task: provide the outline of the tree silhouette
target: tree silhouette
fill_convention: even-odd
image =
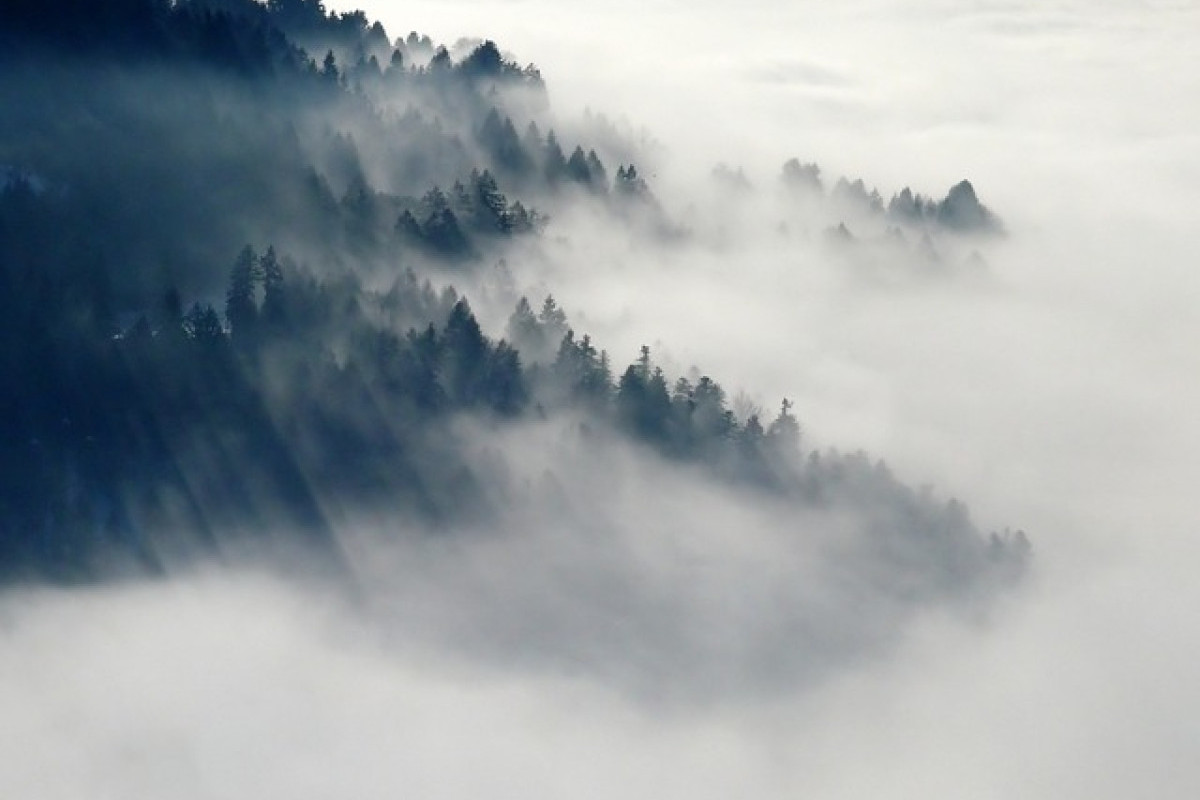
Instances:
[[[273,246],[269,246],[259,261],[259,272],[261,276],[263,288],[263,299],[261,311],[261,318],[264,326],[277,331],[284,326],[286,317],[284,291],[284,273]]]
[[[231,335],[234,343],[244,347],[253,344],[257,334],[258,310],[255,295],[255,288],[260,278],[258,271],[258,260],[252,248],[247,244],[239,254],[230,272],[226,296],[225,317],[230,327]]]

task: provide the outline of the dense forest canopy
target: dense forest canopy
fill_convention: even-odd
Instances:
[[[543,75],[486,40],[442,46],[415,32],[395,38],[361,13],[331,13],[315,0],[112,0],[17,0],[0,13],[0,508],[0,569],[6,579],[96,580],[117,572],[156,572],[245,550],[301,549],[331,565],[342,561],[341,531],[367,513],[444,536],[543,513],[567,528],[589,526],[553,464],[530,479],[529,459],[488,442],[543,425],[578,443],[578,457],[620,446],[753,506],[778,508],[798,538],[818,519],[837,520],[873,594],[904,607],[984,592],[1021,574],[1029,548],[1023,532],[981,533],[961,502],[907,486],[878,459],[810,447],[799,409],[782,397],[772,412],[740,409],[717,376],[668,373],[650,349],[612,354],[575,325],[552,293],[515,285],[508,262],[532,256],[567,209],[660,245],[715,236],[657,198],[652,173],[633,161],[639,144],[602,116],[563,126],[552,112]],[[839,179],[827,190],[819,165],[792,159],[774,179],[779,214],[823,233],[824,247],[905,263],[948,264],[938,248],[968,247],[1003,228],[965,180],[938,201],[904,188],[888,201],[860,180]],[[736,206],[757,189],[741,169],[720,165],[711,175],[723,208]],[[481,321],[477,304],[505,304],[504,320]]]

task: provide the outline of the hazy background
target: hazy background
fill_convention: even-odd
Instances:
[[[644,341],[678,369],[694,364],[771,408],[784,395],[794,398],[810,444],[868,448],[908,480],[965,498],[982,525],[1025,527],[1037,555],[1030,583],[983,620],[924,618],[898,650],[807,691],[665,711],[595,676],[504,668],[354,622],[343,597],[316,602],[269,578],[220,576],[81,594],[31,593],[13,597],[0,614],[0,795],[26,797],[599,797],[1062,798],[1189,797],[1200,791],[1194,756],[1200,695],[1192,675],[1200,644],[1190,613],[1199,603],[1194,487],[1200,476],[1200,361],[1195,213],[1200,204],[1200,72],[1193,66],[1200,11],[1185,3],[884,3],[448,2],[362,3],[395,37],[414,29],[444,41],[483,35],[544,71],[557,115],[566,119],[589,107],[645,127],[664,147],[650,184],[670,210],[684,209],[717,161],[743,166],[759,188],[771,189],[787,156],[820,162],[828,176],[861,176],[887,197],[905,185],[936,197],[964,176],[1006,223],[1011,237],[986,249],[989,275],[974,281],[878,280],[772,236],[768,219],[725,247],[648,252],[560,220],[560,252],[576,254],[567,270],[513,264],[519,281],[551,284],[567,310],[624,364]]]

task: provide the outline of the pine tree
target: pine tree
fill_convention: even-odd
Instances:
[[[507,199],[499,189],[495,178],[487,169],[482,172],[472,172],[472,181],[474,208],[478,227],[493,233],[509,233],[512,229],[512,223],[507,212]]]
[[[532,356],[533,361],[543,361],[546,342],[542,327],[539,323],[526,297],[522,296],[519,300],[507,323],[506,334],[508,340],[512,342],[521,350]]]
[[[581,147],[577,145],[566,164],[565,171],[567,177],[574,182],[585,185],[591,185],[592,178],[587,158],[584,153]]]
[[[801,428],[791,411],[795,404],[784,397],[779,414],[769,427],[767,431],[767,437],[778,452],[785,454],[799,454]]]
[[[566,160],[555,133],[552,129],[547,135],[546,144],[544,149],[543,170],[544,177],[547,183],[552,186],[557,185],[566,172],[567,165]]]
[[[263,293],[263,302],[261,312],[262,321],[265,326],[276,329],[283,325],[285,315],[283,289],[284,274],[273,246],[269,246],[267,250],[259,260],[259,271],[262,277]]]
[[[482,384],[489,348],[488,343],[467,301],[463,299],[455,303],[451,311],[441,337],[446,392],[452,400],[463,406],[472,405],[480,399],[482,392]]]
[[[202,306],[196,302],[183,318],[183,330],[189,338],[203,345],[211,346],[221,341],[225,335],[216,311],[210,304]]]
[[[606,169],[594,150],[589,150],[587,156],[587,164],[592,188],[598,191],[607,191],[608,187],[608,181]]]
[[[258,260],[252,248],[247,244],[239,254],[231,270],[226,297],[225,317],[230,327],[231,335],[234,343],[243,346],[252,344],[257,332],[258,310],[255,298],[255,285],[259,279],[258,270]]]
[[[543,327],[545,339],[551,343],[560,340],[567,331],[567,317],[564,311],[560,308],[552,295],[548,295],[545,299],[538,318]]]
[[[328,50],[326,55],[323,60],[321,74],[328,82],[335,84],[339,81],[339,72],[336,63],[336,59],[332,50]]]

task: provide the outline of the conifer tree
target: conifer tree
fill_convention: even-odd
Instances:
[[[239,254],[230,272],[229,283],[226,296],[225,315],[234,343],[243,346],[250,345],[255,337],[258,318],[258,310],[255,298],[255,286],[259,279],[258,268],[258,260],[252,248],[247,244]]]

